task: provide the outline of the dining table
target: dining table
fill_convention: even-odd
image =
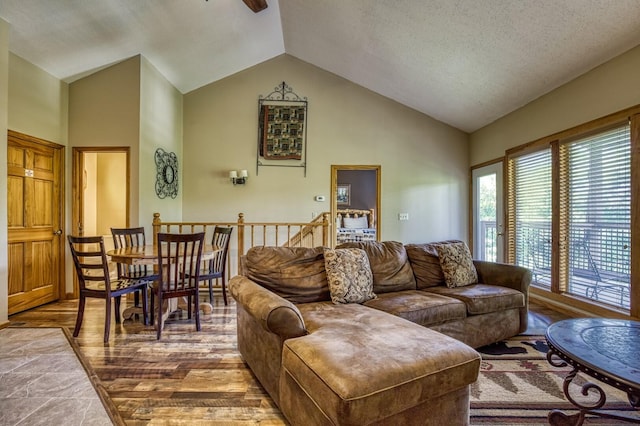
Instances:
[[[158,268],[158,251],[156,245],[143,245],[145,246],[123,247],[107,251],[107,255],[110,256],[112,262],[130,265],[146,265]],[[169,299],[164,301],[163,323],[170,314],[180,308],[186,307],[186,300],[178,299]],[[221,248],[208,244],[204,244],[202,254],[201,261],[211,260]],[[138,306],[133,306],[125,309],[122,314],[124,319],[129,319],[138,314],[142,314],[142,309]],[[200,302],[199,307],[204,314],[210,314],[213,310],[211,303],[205,302]]]

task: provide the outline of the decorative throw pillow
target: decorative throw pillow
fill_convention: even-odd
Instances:
[[[349,303],[362,303],[375,298],[376,296],[373,292],[373,276],[365,250],[353,248],[339,249],[333,249],[325,248],[324,252],[325,266],[331,298],[334,304]]]
[[[464,286],[477,283],[478,279],[477,272],[475,268],[469,248],[463,241],[456,243],[437,245],[436,248],[441,266],[443,271],[447,287],[452,288]]]

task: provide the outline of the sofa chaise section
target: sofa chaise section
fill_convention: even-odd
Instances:
[[[304,304],[300,308],[309,334],[303,337],[288,339],[284,344],[280,390],[280,404],[292,424],[300,425],[321,424],[332,425],[411,424],[420,418],[420,424],[434,425],[449,424],[465,424],[469,417],[469,384],[477,380],[480,358],[476,351],[456,340],[400,318],[357,304],[335,305],[330,302]]]

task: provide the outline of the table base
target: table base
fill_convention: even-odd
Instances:
[[[581,392],[583,396],[587,396],[593,390],[599,399],[591,405],[585,405],[575,400],[571,395],[569,391],[571,383],[580,370],[585,370],[585,368],[574,364],[573,370],[565,377],[563,384],[563,391],[568,401],[580,410],[578,414],[568,415],[559,410],[552,410],[548,416],[548,421],[551,426],[579,426],[583,424],[587,415],[591,415],[605,418],[618,420],[631,423],[640,424],[640,420],[634,417],[612,414],[599,409],[603,407],[606,402],[606,395],[604,390],[597,384],[590,382],[586,382],[582,387]],[[563,367],[568,365],[565,360],[575,364],[574,360],[570,360],[560,352],[555,352],[553,346],[549,344],[549,350],[547,353],[547,359],[550,364],[556,367]],[[638,408],[639,404],[638,395],[634,393],[628,393],[629,401],[632,407]],[[591,374],[596,373],[591,370]]]
[[[128,320],[134,318],[134,316],[143,316],[142,307],[138,306],[133,306],[124,309],[122,313],[123,319]],[[186,309],[186,302],[184,303],[178,303],[174,306],[170,305],[168,309],[163,313],[163,321],[167,319],[170,314],[178,309]],[[199,307],[203,314],[207,315],[211,314],[213,310],[213,306],[209,303],[205,302],[200,302]],[[176,300],[174,299],[169,299],[169,301]]]
[[[579,426],[583,424],[588,414],[604,418],[618,420],[631,423],[640,424],[640,423],[637,419],[628,417],[615,415],[608,413],[595,410],[580,410],[580,412],[572,415],[568,415],[558,410],[552,410],[548,416],[548,421],[551,426]]]

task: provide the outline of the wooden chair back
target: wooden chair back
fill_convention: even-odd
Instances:
[[[140,247],[146,245],[146,240],[144,227],[135,227],[133,228],[111,228],[111,232],[113,237],[114,247],[116,249],[131,247]],[[152,268],[145,265],[129,265],[118,263],[117,266],[117,270],[118,278],[139,278],[152,274]]]
[[[204,242],[204,233],[188,234],[176,234],[160,233],[158,236],[158,265],[163,265],[163,272],[159,278],[160,286],[162,292],[170,297],[188,296],[193,290],[198,288],[198,282],[200,274],[200,267]]]
[[[70,248],[78,280],[80,293],[87,290],[94,292],[101,292],[105,293],[105,297],[110,297],[111,289],[108,262],[106,255],[103,236],[92,236],[80,237],[68,236]]]
[[[190,234],[157,233],[158,266],[162,267],[152,293],[152,315],[156,315],[154,299],[157,297],[158,306],[157,311],[157,339],[160,339],[163,327],[162,312],[163,300],[178,297],[187,297],[188,317],[191,318],[192,308],[195,312],[196,329],[200,332],[199,301],[199,280],[205,232]]]
[[[226,270],[228,250],[231,236],[233,229],[232,227],[224,227],[216,226],[213,233],[212,240],[212,245],[219,248],[221,250],[215,254],[213,259],[210,264],[209,273],[219,273],[220,278],[224,274]]]

